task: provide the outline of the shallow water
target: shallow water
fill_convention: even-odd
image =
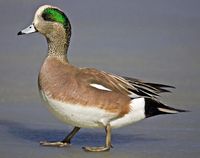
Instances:
[[[40,35],[33,35],[21,37],[16,36],[17,32],[31,22],[35,8],[41,4],[49,2],[47,1],[18,1],[0,1],[0,18],[5,20],[0,26],[1,33],[0,40],[0,148],[0,158],[47,157],[70,157],[74,158],[83,157],[103,157],[107,158],[126,157],[150,158],[165,157],[179,157],[183,158],[190,157],[198,157],[200,153],[200,127],[199,123],[200,119],[199,115],[200,111],[199,99],[200,79],[200,53],[200,35],[199,31],[200,25],[200,17],[199,2],[195,1],[156,1],[153,3],[139,1],[129,2],[112,2],[102,1],[95,2],[91,0],[71,2],[55,2],[54,4],[67,11],[71,20],[73,30],[71,46],[69,52],[69,58],[72,63],[81,66],[87,66],[94,67],[118,74],[141,78],[146,81],[153,82],[159,82],[176,86],[172,94],[164,94],[160,99],[166,103],[174,107],[191,110],[191,112],[174,115],[167,115],[150,118],[131,126],[113,130],[113,135],[112,143],[114,147],[110,152],[104,153],[86,153],[82,151],[81,147],[87,145],[103,145],[105,134],[103,129],[94,130],[88,129],[82,129],[77,135],[72,142],[72,146],[65,148],[57,148],[41,147],[38,142],[42,140],[61,140],[72,128],[59,122],[50,114],[40,101],[37,86],[37,77],[39,69],[46,52],[46,42]]]

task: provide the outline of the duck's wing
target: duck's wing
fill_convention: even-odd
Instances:
[[[79,74],[77,75],[81,75],[81,80],[85,82],[90,86],[92,86],[99,89],[106,90],[114,91],[120,93],[125,94],[132,98],[144,97],[148,97],[155,98],[159,96],[159,93],[166,92],[171,92],[167,89],[170,88],[175,88],[172,86],[161,84],[145,82],[141,80],[133,78],[120,76],[109,73],[92,68],[81,68]]]
[[[156,95],[157,96],[160,94],[158,93],[168,92],[172,92],[168,89],[171,88],[176,88],[173,86],[162,84],[147,82],[145,82],[141,80],[133,78],[127,77],[122,77],[133,86],[140,92],[141,91],[143,93],[152,94],[152,93]]]

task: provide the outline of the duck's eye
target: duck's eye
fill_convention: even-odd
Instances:
[[[67,27],[69,23],[69,21],[65,14],[59,10],[55,8],[48,8],[44,10],[42,14],[43,19],[47,21],[57,22],[60,23],[65,27]]]

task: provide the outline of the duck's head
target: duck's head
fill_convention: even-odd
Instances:
[[[39,7],[36,12],[32,24],[18,33],[18,35],[28,34],[36,32],[39,32],[45,36],[49,42],[53,41],[58,38],[60,39],[64,39],[69,41],[69,39],[71,35],[71,28],[70,23],[67,17],[63,12],[63,11],[56,7],[48,5],[44,5],[40,7]]]

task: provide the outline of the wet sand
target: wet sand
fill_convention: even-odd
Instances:
[[[39,157],[46,157],[50,158],[57,157],[103,157],[107,158],[126,157],[136,157],[140,158],[147,157],[183,157],[197,157],[200,153],[200,134],[199,117],[200,107],[192,106],[186,107],[193,110],[193,112],[174,115],[170,115],[160,116],[148,119],[134,125],[127,127],[113,130],[112,141],[114,147],[109,153],[85,153],[81,148],[82,146],[89,145],[100,145],[104,143],[104,130],[102,129],[95,130],[91,129],[85,129],[81,130],[72,142],[72,146],[65,148],[43,147],[39,145],[39,141],[44,140],[61,140],[71,129],[70,127],[60,123],[51,116],[42,106],[36,102],[31,104],[21,105],[14,105],[16,106],[8,105],[0,106],[0,149],[1,157],[4,158],[17,157],[15,158],[32,157],[36,158]]]
[[[160,157],[165,158],[175,158],[179,157],[184,158],[199,157],[200,153],[200,94],[200,73],[199,69],[200,65],[200,49],[199,45],[200,37],[199,31],[200,25],[200,13],[198,1],[161,1],[156,1],[151,3],[140,1],[114,2],[106,1],[106,4],[102,1],[95,2],[91,1],[76,1],[67,3],[64,1],[55,1],[55,5],[59,6],[69,14],[73,29],[71,44],[69,51],[69,61],[75,65],[93,67],[125,76],[136,77],[151,82],[156,82],[176,86],[172,94],[163,94],[160,99],[165,103],[174,107],[191,110],[191,112],[174,115],[165,115],[147,119],[131,126],[113,130],[112,143],[114,147],[110,152],[104,153],[85,153],[80,147],[87,145],[103,145],[105,134],[103,129],[82,129],[74,139],[71,146],[67,148],[61,148],[41,147],[38,141],[45,140],[61,140],[70,131],[72,127],[62,124],[53,117],[42,104],[38,93],[37,82],[37,77],[40,66],[46,53],[46,42],[41,35],[34,35],[19,37],[16,36],[17,32],[31,22],[35,9],[45,1],[26,1],[16,0],[15,2],[11,1],[0,1],[0,18],[5,20],[0,26],[1,33],[0,43],[0,158],[25,158],[29,157],[36,158],[46,157],[51,158],[60,158],[65,157],[76,158],[80,157],[131,158],[156,158]]]

